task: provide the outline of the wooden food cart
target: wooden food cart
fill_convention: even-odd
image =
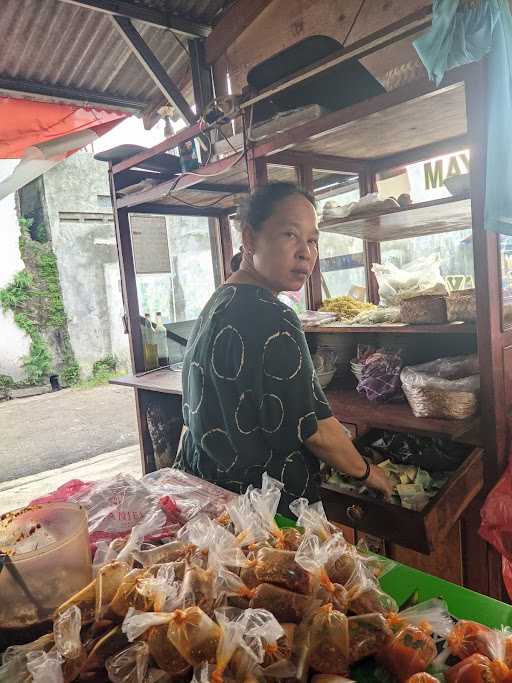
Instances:
[[[319,228],[363,239],[368,300],[378,304],[378,289],[371,266],[380,260],[381,242],[472,228],[478,322],[435,325],[391,325],[305,329],[309,344],[365,343],[371,338],[382,344],[408,345],[418,362],[477,351],[481,370],[480,416],[463,421],[415,418],[407,404],[374,404],[347,387],[328,388],[327,392],[334,414],[359,437],[374,428],[441,436],[472,445],[472,453],[421,513],[323,487],[323,499],[329,519],[342,524],[351,541],[367,535],[389,557],[491,596],[502,597],[500,557],[477,536],[483,499],[506,462],[512,364],[512,331],[504,323],[500,266],[500,236],[483,230],[486,150],[485,63],[476,63],[450,71],[439,88],[424,77],[271,136],[262,141],[231,149],[229,155],[206,164],[194,173],[151,175],[159,181],[149,189],[120,196],[117,189],[139,179],[154,158],[201,133],[209,133],[206,124],[195,124],[153,148],[109,165],[125,306],[134,374],[114,381],[134,388],[145,472],[154,468],[153,448],[147,425],[147,406],[154,400],[162,401],[170,418],[172,449],[176,450],[181,424],[181,374],[164,369],[145,374],[142,336],[129,214],[167,214],[207,216],[215,220],[223,279],[228,278],[232,247],[229,217],[237,210],[236,195],[273,179],[297,180],[311,192],[320,181],[338,173],[357,176],[361,196],[376,191],[379,174],[398,167],[469,148],[471,153],[471,191],[457,196],[388,210],[376,216],[322,219]],[[246,122],[254,103],[305,78],[310,78],[347,60],[371,55],[395,42],[409,38],[429,24],[430,16],[415,14],[374,34],[285,81],[261,93],[247,93],[242,109]],[[308,309],[318,309],[323,298],[319,262],[306,289]]]

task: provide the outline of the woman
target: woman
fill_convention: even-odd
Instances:
[[[391,493],[390,483],[380,469],[367,463],[354,447],[341,424],[334,418],[316,376],[307,343],[296,314],[276,298],[279,292],[300,290],[309,278],[318,255],[318,230],[314,199],[308,194],[289,183],[273,183],[263,187],[251,196],[242,233],[243,247],[233,260],[233,275],[213,295],[203,310],[190,336],[183,367],[183,413],[186,428],[176,466],[228,489],[242,493],[250,483],[259,488],[264,471],[284,483],[280,512],[289,515],[288,504],[302,495],[312,502],[319,500],[320,460],[386,495]]]

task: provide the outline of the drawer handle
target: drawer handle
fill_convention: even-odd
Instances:
[[[366,511],[359,505],[354,504],[347,507],[346,512],[347,516],[351,521],[356,522],[360,521],[365,517]]]

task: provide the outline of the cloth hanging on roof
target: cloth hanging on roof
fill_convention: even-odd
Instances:
[[[57,104],[9,98],[0,98],[0,158],[22,159],[10,176],[0,181],[0,200],[24,186],[47,171],[73,153],[96,140],[127,117],[124,113],[92,109],[64,104]]]
[[[432,80],[439,84],[447,70],[488,57],[487,68],[487,155],[485,211],[485,228],[491,231],[512,235],[512,128],[512,22],[508,0],[434,0],[432,28],[413,43]]]
[[[68,104],[43,102],[5,97],[0,97],[0,158],[22,158],[28,149],[64,136],[90,130],[98,137],[104,134],[127,117],[126,113],[91,108]]]

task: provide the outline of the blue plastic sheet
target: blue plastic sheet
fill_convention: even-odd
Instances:
[[[434,0],[432,28],[413,43],[432,80],[439,84],[447,70],[465,64],[481,60],[484,56],[488,56],[487,122],[488,126],[485,214],[485,229],[512,236],[512,19],[508,0]]]

